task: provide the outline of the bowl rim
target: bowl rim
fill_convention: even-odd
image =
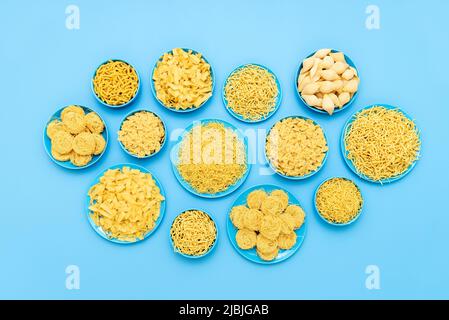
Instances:
[[[44,127],[43,132],[43,140],[44,149],[47,154],[54,163],[65,169],[72,170],[80,170],[85,169],[93,165],[99,161],[105,153],[109,143],[109,134],[106,123],[100,114],[96,111],[89,107],[77,104],[71,104],[60,108],[55,111],[48,119]],[[66,163],[71,161],[60,161],[55,159],[51,153],[51,149],[47,145],[49,143],[51,148],[51,139],[47,136],[46,131],[48,126],[50,122],[57,119],[61,122],[60,115],[63,110],[70,106],[77,106],[83,108],[84,111],[93,112],[99,116],[102,121],[104,126],[104,130],[101,134],[105,140],[105,146],[102,152],[98,155],[93,155],[90,162],[83,166],[76,166],[70,163],[72,165],[66,165]]]
[[[298,78],[302,69],[304,60],[314,55],[319,49],[305,57],[299,65],[295,74],[294,85],[295,91],[297,96],[304,105],[310,109],[316,112],[330,116],[341,111],[347,109],[351,106],[358,96],[359,91],[360,87],[358,89],[354,94],[350,100],[346,104],[339,108],[335,108],[332,115],[330,115],[324,110],[319,109],[308,104],[303,98],[298,90],[297,86]],[[358,69],[352,59],[343,52],[335,49],[331,49],[331,53],[336,53],[340,52],[344,54],[345,59],[349,66],[353,67],[356,71],[360,82],[361,82],[360,78],[360,74]]]
[[[182,47],[176,47],[164,52],[156,61],[153,66],[150,76],[150,86],[153,96],[160,105],[166,109],[174,112],[181,113],[186,113],[194,111],[201,109],[204,105],[210,101],[214,93],[215,89],[215,73],[212,65],[206,57],[200,52],[193,49]],[[158,64],[162,59],[165,54],[172,54],[173,50],[178,48],[188,52],[189,50],[194,54],[201,54],[201,58],[210,66],[211,81],[212,81],[211,95],[197,107],[189,108],[184,110],[182,109],[176,109],[165,105],[157,96],[155,87],[153,77],[154,72]]]
[[[126,148],[121,141],[117,138],[117,140],[123,151],[129,155],[137,159],[147,159],[152,157],[159,153],[162,150],[166,143],[167,137],[167,129],[165,123],[165,122],[161,117],[160,115],[155,112],[148,109],[139,109],[130,112],[125,115],[122,119],[119,126],[119,131],[120,131],[124,122],[125,121],[131,116],[139,112],[147,112],[151,113],[160,119],[161,122],[163,126],[164,132],[164,139],[159,149],[155,152],[151,154],[147,155],[143,157],[139,157],[136,155],[127,150]]]
[[[141,84],[141,80],[140,75],[137,69],[130,63],[122,59],[121,59],[112,58],[105,61],[98,65],[93,74],[91,80],[91,90],[97,101],[101,103],[101,104],[110,108],[122,108],[127,106],[133,102],[138,95],[140,91]],[[128,102],[118,105],[111,105],[105,102],[101,99],[100,98],[95,91],[93,81],[96,75],[99,68],[104,65],[110,62],[115,62],[117,61],[122,62],[132,67],[136,73],[137,75],[138,81],[138,85],[137,90],[135,94]]]
[[[264,148],[264,152],[265,160],[268,165],[275,173],[284,178],[292,180],[303,180],[308,178],[314,175],[320,171],[324,166],[328,157],[329,151],[329,142],[323,127],[314,120],[305,116],[295,115],[291,115],[285,117],[278,120],[270,127],[265,136]],[[297,118],[307,120],[312,120],[313,124],[321,128],[326,142],[328,149],[325,153],[325,155],[319,167],[315,170],[305,175],[301,176],[291,176],[285,175],[279,172],[273,165],[269,159],[266,150],[267,138],[275,124],[289,118]]]
[[[352,180],[346,177],[340,176],[333,176],[325,179],[315,188],[313,199],[313,202],[315,210],[319,217],[325,222],[330,225],[340,227],[347,226],[352,224],[359,219],[363,210],[365,202],[362,192],[359,186]],[[351,182],[355,185],[359,192],[361,196],[362,200],[362,204],[357,214],[349,221],[345,223],[338,223],[332,222],[323,217],[316,204],[317,193],[320,188],[324,183],[334,179],[343,179]]]
[[[264,121],[268,119],[274,115],[280,107],[283,97],[281,85],[279,79],[273,71],[269,68],[264,65],[257,63],[247,63],[238,66],[231,71],[226,78],[223,84],[222,89],[222,100],[225,107],[229,114],[238,120],[247,123],[259,123]],[[278,88],[278,94],[276,98],[276,103],[272,111],[269,112],[266,116],[259,119],[253,120],[244,118],[243,116],[238,114],[230,108],[226,97],[225,90],[229,77],[237,71],[241,69],[252,65],[257,66],[265,70],[274,76],[277,88]]]

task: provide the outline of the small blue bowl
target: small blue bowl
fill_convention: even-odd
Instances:
[[[188,191],[197,196],[205,198],[217,198],[226,196],[233,192],[241,186],[248,176],[250,171],[251,165],[249,161],[248,145],[248,141],[246,137],[236,128],[231,124],[225,121],[216,119],[204,119],[196,121],[187,127],[182,135],[178,138],[178,142],[174,146],[171,151],[171,156],[172,169],[175,176],[180,184]],[[179,173],[176,166],[178,161],[179,148],[183,138],[192,130],[195,125],[204,125],[213,122],[217,122],[223,124],[227,128],[234,130],[239,138],[244,142],[246,156],[247,162],[247,168],[244,174],[236,183],[225,190],[214,194],[208,193],[199,193],[189,185]]]
[[[91,84],[91,88],[92,92],[97,100],[97,101],[106,106],[112,108],[121,108],[126,106],[132,103],[140,92],[140,89],[141,83],[139,74],[137,70],[134,66],[127,62],[123,60],[119,59],[110,59],[100,64],[95,71],[92,77]],[[96,75],[98,69],[103,65],[110,62],[116,62],[114,61],[118,61],[126,63],[134,69],[137,75],[138,79],[138,87],[136,92],[134,96],[127,102],[123,104],[119,105],[112,105],[108,104],[99,98],[95,91],[93,83],[93,81]]]
[[[308,104],[306,102],[301,95],[297,88],[298,88],[297,84],[300,73],[303,66],[303,62],[301,62],[300,66],[299,66],[295,75],[295,82],[294,80],[295,90],[297,94],[297,95],[304,105],[317,112],[325,114],[329,114],[324,110],[322,110]],[[334,114],[348,108],[355,100],[357,98],[359,90],[357,90],[352,97],[349,102],[348,102],[340,108],[335,108],[333,112],[333,114]],[[345,54],[344,55],[347,64],[352,67],[356,70],[358,76],[359,76],[359,72],[357,68],[351,59]],[[306,59],[312,56],[316,53],[316,51],[306,57]],[[335,50],[331,50],[332,53],[342,52],[341,51]]]
[[[313,120],[309,118],[301,116],[287,116],[277,121],[270,129],[267,133],[265,141],[264,151],[265,159],[271,169],[277,174],[285,178],[292,180],[302,180],[310,177],[319,172],[324,165],[327,159],[329,150],[326,151],[325,156],[321,164],[315,171],[311,172],[310,173],[303,176],[288,176],[281,173],[276,169],[270,161],[266,153],[266,146],[267,138],[275,124],[285,119],[292,118],[298,118],[306,120],[311,120],[314,124],[318,126],[322,129],[325,140],[328,147],[329,148],[327,137],[323,128],[317,123]]]
[[[248,64],[242,65],[234,69],[228,76],[223,86],[222,92],[222,96],[223,102],[227,111],[234,117],[239,120],[248,123],[256,123],[264,121],[271,117],[279,108],[282,98],[282,92],[280,84],[278,79],[272,70],[262,65],[254,63],[250,63]],[[275,80],[278,90],[278,95],[276,99],[276,104],[272,111],[266,115],[266,116],[256,120],[246,119],[241,115],[236,113],[229,107],[227,99],[226,100],[225,89],[229,77],[237,71],[248,66],[253,66],[251,65],[257,66],[267,71],[272,74]]]
[[[103,229],[95,224],[91,217],[89,208],[90,204],[90,198],[87,192],[86,206],[87,218],[91,226],[95,231],[99,235],[103,238],[111,242],[118,244],[132,244],[137,243],[148,238],[152,234],[154,233],[161,223],[165,214],[166,199],[161,202],[160,214],[157,220],[156,220],[154,228],[144,235],[144,239],[138,239],[135,241],[125,241],[114,238],[110,238]],[[159,187],[161,195],[166,198],[165,192],[162,186],[159,181],[150,171],[143,167],[130,163],[123,163],[114,165],[107,168],[97,175],[93,182],[89,185],[88,192],[92,186],[98,183],[105,172],[110,169],[120,169],[124,167],[128,167],[132,169],[137,169],[145,173],[151,174],[157,186]]]
[[[258,255],[255,248],[248,250],[240,249],[236,241],[236,234],[238,230],[233,224],[230,218],[230,214],[233,207],[246,204],[247,197],[252,191],[261,189],[268,193],[278,189],[285,191],[289,197],[289,204],[299,206],[303,208],[295,196],[283,188],[275,185],[265,184],[261,185],[257,185],[250,188],[239,195],[230,208],[227,215],[227,231],[229,239],[235,249],[240,255],[249,260],[256,263],[269,265],[270,264],[275,264],[284,261],[292,256],[299,249],[303,242],[306,234],[308,220],[307,215],[302,226],[294,232],[297,234],[297,240],[295,244],[291,249],[285,250],[279,250],[279,254],[274,260],[268,261],[262,260]]]
[[[98,155],[93,155],[91,161],[87,165],[78,167],[74,165],[69,161],[62,162],[57,160],[52,156],[51,151],[51,139],[47,136],[46,131],[48,124],[55,119],[60,120],[60,115],[62,111],[65,107],[58,109],[50,118],[47,122],[44,128],[43,137],[43,141],[45,150],[48,155],[52,161],[63,168],[77,170],[86,168],[91,166],[97,162],[103,155],[108,145],[108,132],[107,127],[105,121],[101,117],[99,113],[87,107],[76,105],[77,106],[82,107],[86,114],[91,112],[95,112],[100,118],[103,122],[104,126],[104,130],[102,133],[102,135],[105,140],[105,147],[102,153]]]
[[[216,246],[216,245],[218,241],[218,228],[216,223],[214,220],[206,211],[198,209],[190,209],[182,212],[181,214],[187,211],[198,210],[196,211],[201,211],[207,214],[213,222],[215,226],[216,232],[216,238],[212,246],[210,247],[208,251],[201,255],[196,256],[185,254],[181,252],[176,248],[170,235],[169,234],[170,240],[170,242],[175,253],[176,253],[184,257],[191,259],[196,259],[204,257],[210,254]],[[179,216],[175,217],[170,225],[170,230],[175,220]]]
[[[402,110],[397,107],[392,106],[387,104],[374,104],[361,109],[352,115],[346,122],[343,128],[340,140],[341,153],[347,165],[356,175],[365,180],[373,183],[382,184],[391,183],[396,181],[402,178],[412,171],[416,164],[419,159],[419,155],[406,171],[399,175],[394,177],[380,180],[374,180],[357,171],[352,161],[348,157],[348,152],[346,148],[345,140],[345,136],[354,121],[357,114],[362,111],[373,107],[380,106],[392,110],[396,110],[400,112],[407,118],[414,122],[414,120],[406,113]],[[419,130],[418,135],[421,142],[421,135]]]
[[[210,69],[212,84],[211,92],[211,96],[201,104],[197,107],[185,109],[186,110],[178,109],[180,110],[165,105],[157,96],[157,94],[155,88],[153,77],[154,72],[157,66],[158,62],[162,60],[163,54],[156,62],[153,67],[151,74],[150,82],[151,86],[151,90],[155,98],[159,103],[161,105],[165,108],[172,111],[180,113],[185,113],[194,111],[200,108],[206,104],[211,98],[213,94],[215,86],[215,77],[214,73],[213,68],[209,61],[202,55],[202,59],[207,63],[210,65]],[[194,54],[200,53],[192,49],[184,48],[180,48],[185,51],[189,51],[189,50]],[[172,50],[171,50],[165,53],[172,54]]]
[[[129,117],[136,113],[144,111],[149,112],[153,114],[161,120],[165,134],[164,139],[161,145],[160,149],[153,153],[145,156],[146,157],[139,157],[136,155],[128,151],[125,146],[124,146],[120,140],[118,140],[119,144],[124,151],[129,155],[136,158],[140,159],[144,159],[152,157],[161,151],[164,146],[167,139],[167,131],[165,123],[159,115],[152,111],[144,109],[140,109],[140,110],[133,111],[127,114],[123,119],[120,124],[119,130],[121,130],[124,121]]]
[[[332,177],[321,182],[315,190],[313,201],[314,201],[314,207],[320,218],[325,222],[331,225],[340,227],[341,226],[346,226],[351,224],[355,222],[360,216],[363,210],[363,196],[361,191],[358,185],[353,181],[349,179],[342,177]],[[352,182],[357,188],[362,196],[362,205],[359,210],[359,211],[355,217],[351,220],[345,223],[335,223],[330,221],[323,217],[317,207],[316,202],[317,193],[320,187],[326,182],[330,180],[335,178],[339,178]]]

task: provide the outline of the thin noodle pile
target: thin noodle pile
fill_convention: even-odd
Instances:
[[[225,95],[229,108],[246,119],[253,120],[258,120],[267,116],[275,107],[279,92],[274,75],[262,67],[255,65],[247,65],[237,70],[230,75],[226,83],[225,90]]]
[[[380,106],[376,106],[371,108],[363,110],[356,114],[354,120],[345,133],[345,146],[348,153],[347,157],[351,161],[358,172],[375,181],[380,181],[398,176],[406,171],[419,157],[420,145],[419,133],[415,123],[398,110],[393,110]]]
[[[216,241],[217,233],[215,224],[208,214],[202,211],[196,210],[190,210],[184,212],[177,217],[176,218],[171,226],[170,233],[175,249],[184,254],[192,256],[200,256],[208,252]]]
[[[117,106],[122,105],[128,102],[136,95],[139,84],[138,74],[132,66],[122,61],[109,61],[99,67],[93,80],[94,90],[98,98],[109,105]]]
[[[322,217],[331,222],[339,224],[348,223],[356,217],[360,211],[363,204],[363,198],[357,186],[352,181],[342,178],[332,178],[322,184],[317,192],[316,199],[316,206]]]

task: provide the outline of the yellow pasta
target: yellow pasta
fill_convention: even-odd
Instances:
[[[161,205],[164,198],[152,175],[141,171],[125,166],[121,168],[107,170],[100,179],[98,183],[91,187],[88,193],[90,200],[89,204],[90,215],[92,219],[97,226],[101,227],[108,237],[128,242],[133,242],[144,238],[147,233],[154,229],[155,223],[159,217],[161,209]]]
[[[316,207],[322,217],[331,223],[342,224],[347,223],[354,219],[359,213],[363,204],[363,198],[357,186],[350,180],[342,178],[333,178],[324,182],[317,191],[316,196]]]
[[[267,137],[266,144],[266,155],[273,167],[280,173],[284,175],[293,177],[300,176],[304,176],[317,170],[323,163],[328,148],[324,133],[320,126],[314,124],[311,119],[293,118],[286,118],[276,123],[270,131]]]
[[[242,67],[233,72],[226,81],[224,92],[228,107],[237,114],[248,120],[259,120],[268,116],[275,108],[279,92],[275,76],[266,69],[259,66],[250,64]]]
[[[375,181],[381,181],[386,179],[393,178],[405,172],[419,157],[420,143],[419,133],[415,123],[398,110],[386,108],[382,106],[375,106],[358,112],[354,117],[353,121],[345,133],[344,140],[345,147],[347,151],[347,157],[353,164],[357,172]]]
[[[233,130],[226,127],[220,122],[210,122],[206,124],[195,125],[191,131],[185,135],[180,144],[178,158],[177,169],[181,177],[195,190],[200,193],[207,193],[214,194],[226,190],[244,176],[247,169],[246,149],[243,142]]]
[[[214,222],[208,214],[202,211],[196,210],[188,210],[176,217],[171,227],[170,232],[171,237],[175,250],[179,251],[180,253],[192,256],[200,256],[208,252],[215,243],[217,235],[217,230]]]
[[[132,66],[125,62],[121,61],[114,61],[110,60],[98,68],[93,79],[93,85],[94,91],[98,98],[109,105],[118,106],[125,104],[132,100],[137,93],[139,85],[139,79],[136,71]]]

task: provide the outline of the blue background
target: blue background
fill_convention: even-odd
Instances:
[[[0,5],[1,114],[0,257],[0,298],[265,298],[276,299],[317,298],[449,298],[449,216],[447,210],[448,155],[447,54],[449,50],[449,1],[282,1],[83,1],[3,1]],[[184,128],[196,119],[214,117],[226,120],[243,128],[268,128],[279,118],[294,114],[312,117],[323,126],[329,139],[330,151],[326,165],[318,174],[304,181],[289,181],[278,176],[262,176],[254,165],[249,178],[238,191],[222,199],[208,200],[198,198],[183,190],[171,171],[169,157],[172,141],[155,157],[140,161],[127,156],[116,141],[118,127],[123,115],[136,108],[149,108],[163,116],[169,130]],[[134,160],[155,173],[167,191],[167,215],[155,235],[136,245],[120,246],[101,239],[88,224],[84,207],[87,188],[98,172],[111,165]],[[339,136],[344,122],[353,112],[367,105],[381,102],[399,106],[416,119],[423,136],[422,158],[410,175],[395,184],[380,186],[361,181],[345,165],[339,151]],[[237,195],[247,188],[260,183],[280,184],[291,191],[302,203],[309,218],[308,233],[302,247],[292,258],[278,265],[260,266],[245,260],[232,248],[225,231],[226,213]],[[359,96],[350,108],[331,117],[314,113],[301,104],[294,91],[294,75],[301,59],[322,46],[342,50],[357,64],[361,79]],[[110,143],[107,152],[97,164],[85,170],[73,172],[56,166],[47,156],[42,145],[42,133],[47,120],[55,110],[69,104],[85,105],[99,112],[109,125]],[[213,98],[204,108],[189,114],[176,114],[162,108],[151,95],[149,80],[151,69],[159,55],[175,47],[191,47],[203,53],[212,64],[216,74],[216,86]],[[267,121],[256,125],[248,125],[237,121],[226,112],[220,95],[225,76],[237,66],[249,62],[264,64],[277,74],[283,89],[283,101],[277,113]],[[324,224],[312,209],[312,194],[322,180],[332,176],[352,177],[359,184],[366,199],[365,210],[357,223],[345,228],[334,228]],[[213,254],[204,259],[193,261],[172,253],[168,237],[169,223],[181,211],[194,207],[201,208],[214,215],[220,229],[219,243]],[[122,58],[134,64],[143,79],[141,91],[135,102],[122,110],[111,110],[99,104],[90,91],[90,78],[97,65],[109,58]],[[78,5],[81,11],[81,30],[68,30],[65,26],[65,7],[70,4]],[[381,17],[381,30],[365,29],[366,7],[370,4],[379,5]],[[81,290],[67,290],[65,268],[71,264],[79,266],[81,273]],[[365,268],[371,264],[379,266],[381,274],[381,290],[367,290]]]

